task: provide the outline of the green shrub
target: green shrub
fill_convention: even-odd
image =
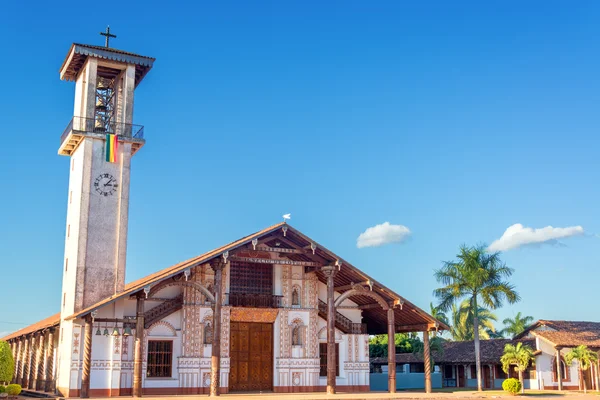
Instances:
[[[0,393],[5,393],[6,391],[6,387],[2,385],[0,385]]]
[[[11,349],[9,344],[5,341],[0,341],[0,382],[4,382],[8,383],[12,380],[14,369],[15,367]]]
[[[18,384],[8,384],[10,385],[6,386],[6,393],[10,396],[16,396],[20,394],[22,389],[20,385]]]
[[[510,378],[503,381],[502,386],[503,390],[511,394],[511,395],[515,395],[519,393],[521,390],[521,384],[519,380],[514,378]]]

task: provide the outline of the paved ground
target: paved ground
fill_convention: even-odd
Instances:
[[[219,396],[224,400],[239,400],[243,399],[256,400],[337,400],[366,400],[389,399],[399,399],[403,400],[414,399],[438,399],[461,400],[488,399],[519,399],[499,391],[473,392],[469,391],[449,392],[443,392],[435,392],[431,394],[426,394],[422,392],[401,392],[394,394],[382,392],[358,393],[340,393],[335,395],[329,396],[323,393],[287,394],[261,393],[227,394]],[[589,392],[586,396],[582,393],[572,392],[533,392],[521,397],[521,400],[529,399],[532,400],[540,398],[559,400],[575,399],[578,400],[600,400],[600,393],[596,392]],[[167,396],[143,397],[144,400],[181,400],[185,398],[191,399],[196,398],[206,398],[209,396],[203,395],[186,395],[184,396]]]

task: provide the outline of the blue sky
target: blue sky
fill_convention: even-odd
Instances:
[[[513,277],[523,301],[496,311],[501,319],[521,311],[536,318],[598,320],[596,304],[600,265],[600,184],[600,112],[599,2],[579,1],[576,7],[563,1],[501,2],[356,2],[281,2],[203,1],[188,5],[175,2],[132,1],[104,15],[92,1],[66,4],[10,2],[0,12],[0,37],[4,37],[1,64],[0,124],[3,138],[0,250],[3,275],[0,333],[14,330],[59,311],[68,181],[68,159],[57,155],[60,135],[72,116],[74,84],[59,81],[58,70],[72,42],[103,45],[99,32],[110,23],[114,47],[156,57],[156,65],[136,91],[135,123],[145,125],[147,145],[133,158],[127,267],[128,282],[280,221],[282,213],[292,212],[291,224],[426,310],[436,284],[431,272],[453,257],[461,244],[492,243],[516,222],[532,228],[581,226],[586,233],[551,244],[514,248],[503,253],[503,260],[516,271]],[[388,221],[411,229],[407,240],[379,247],[357,248],[357,237],[368,228]]]

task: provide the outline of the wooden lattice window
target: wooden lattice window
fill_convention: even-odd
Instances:
[[[325,377],[327,376],[327,343],[319,343],[320,359],[320,376]],[[339,344],[337,343],[335,344],[336,362],[336,376],[339,376]]]
[[[271,265],[267,264],[237,263],[231,263],[230,289],[230,293],[241,294],[273,294],[273,270]]]
[[[147,370],[147,377],[154,378],[172,377],[173,342],[169,340],[165,341],[155,340],[148,340],[148,347]]]

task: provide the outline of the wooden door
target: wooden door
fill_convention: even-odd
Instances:
[[[458,367],[457,365],[458,377],[457,386],[460,387],[465,387],[465,370],[464,366],[460,365]]]
[[[231,335],[230,346],[230,355],[231,359],[229,385],[229,391],[249,391],[272,390],[273,384],[273,329],[272,324],[266,323],[231,322],[230,329]]]
[[[483,384],[484,388],[490,388],[492,387],[491,380],[491,370],[489,366],[485,365],[483,367],[482,365]]]

